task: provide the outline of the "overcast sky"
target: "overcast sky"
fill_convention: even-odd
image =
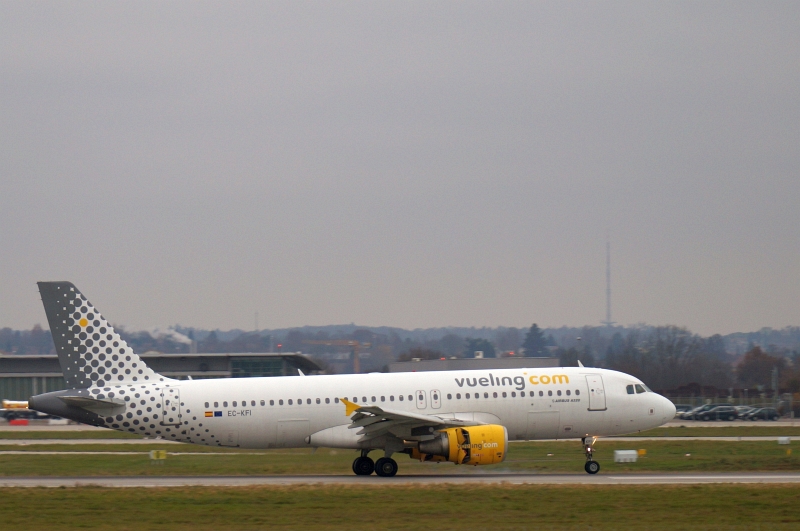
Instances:
[[[261,328],[350,323],[406,327],[598,325],[605,317],[605,242],[611,234],[613,320],[622,323],[677,324],[706,335],[800,324],[800,3],[796,2],[152,2],[1,2],[0,7],[0,326],[23,328],[46,322],[35,281],[70,280],[112,321],[136,329],[177,324],[206,328],[253,328],[255,311]]]

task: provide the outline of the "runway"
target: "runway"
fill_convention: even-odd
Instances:
[[[178,445],[189,446],[185,443],[161,439],[90,439],[0,439],[0,446],[62,445],[69,446],[92,445],[106,445],[110,446],[127,445],[148,445],[152,446],[165,445]],[[633,437],[617,437],[601,438],[600,442],[631,442],[654,441],[724,441],[728,442],[743,441],[778,441],[779,435],[771,436],[691,436],[681,437],[677,436]],[[576,439],[540,439],[532,442],[541,443],[560,442],[576,444],[580,442]],[[512,444],[522,444],[512,440]],[[789,437],[796,440],[800,437]]]
[[[596,475],[580,474],[473,474],[443,475],[412,475],[381,478],[376,476],[332,475],[284,476],[217,476],[87,477],[0,477],[0,487],[48,487],[53,488],[91,486],[118,488],[199,487],[293,486],[304,485],[322,486],[329,485],[361,485],[375,487],[418,485],[445,485],[449,484],[468,485],[490,484],[523,485],[672,485],[699,484],[775,484],[800,483],[800,473],[740,473],[676,474],[601,474]]]

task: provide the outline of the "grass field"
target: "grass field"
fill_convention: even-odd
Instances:
[[[396,530],[417,529],[454,530],[476,529],[509,530],[538,529],[597,530],[615,529],[688,530],[794,530],[800,528],[800,492],[797,486],[770,485],[634,486],[491,486],[390,487],[334,486],[220,488],[121,489],[83,488],[57,489],[0,489],[0,511],[3,528],[22,531],[47,529],[154,530],[213,530],[298,529],[309,530],[342,529]]]
[[[349,474],[356,451],[322,449],[314,453],[307,449],[261,450],[243,450],[186,445],[162,445],[150,444],[125,445],[121,444],[3,446],[2,450],[20,452],[13,454],[0,454],[0,475],[11,476],[53,475],[58,476],[128,475],[255,475],[278,474]],[[775,441],[656,441],[630,442],[602,439],[596,446],[595,458],[602,464],[601,473],[618,472],[795,471],[800,469],[800,448],[788,455],[793,446],[778,445]],[[511,443],[507,459],[501,464],[478,468],[447,463],[438,464],[420,463],[402,455],[396,456],[402,474],[533,472],[546,473],[583,473],[584,458],[580,443],[556,442]],[[635,463],[616,464],[612,461],[614,449],[645,449],[647,453]],[[187,453],[187,455],[169,455],[163,465],[153,466],[146,452],[152,449],[163,449],[173,453]],[[100,454],[82,455],[77,452],[103,452]],[[63,452],[56,455],[35,452]],[[111,452],[131,452],[125,455],[118,455]]]

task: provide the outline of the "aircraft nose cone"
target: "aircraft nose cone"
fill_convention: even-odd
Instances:
[[[665,397],[661,396],[661,400],[663,404],[662,408],[664,412],[664,422],[668,421],[674,418],[676,414],[676,408],[672,401]]]

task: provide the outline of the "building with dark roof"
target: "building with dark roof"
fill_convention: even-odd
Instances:
[[[167,354],[156,352],[147,352],[140,355],[151,369],[160,374],[175,379],[231,378],[252,377],[293,376],[298,375],[298,369],[305,374],[319,373],[322,369],[309,358],[298,354],[282,353],[213,353]],[[31,396],[42,393],[61,390],[66,388],[58,358],[54,353],[46,355],[0,355],[0,399],[19,400],[26,400]]]

